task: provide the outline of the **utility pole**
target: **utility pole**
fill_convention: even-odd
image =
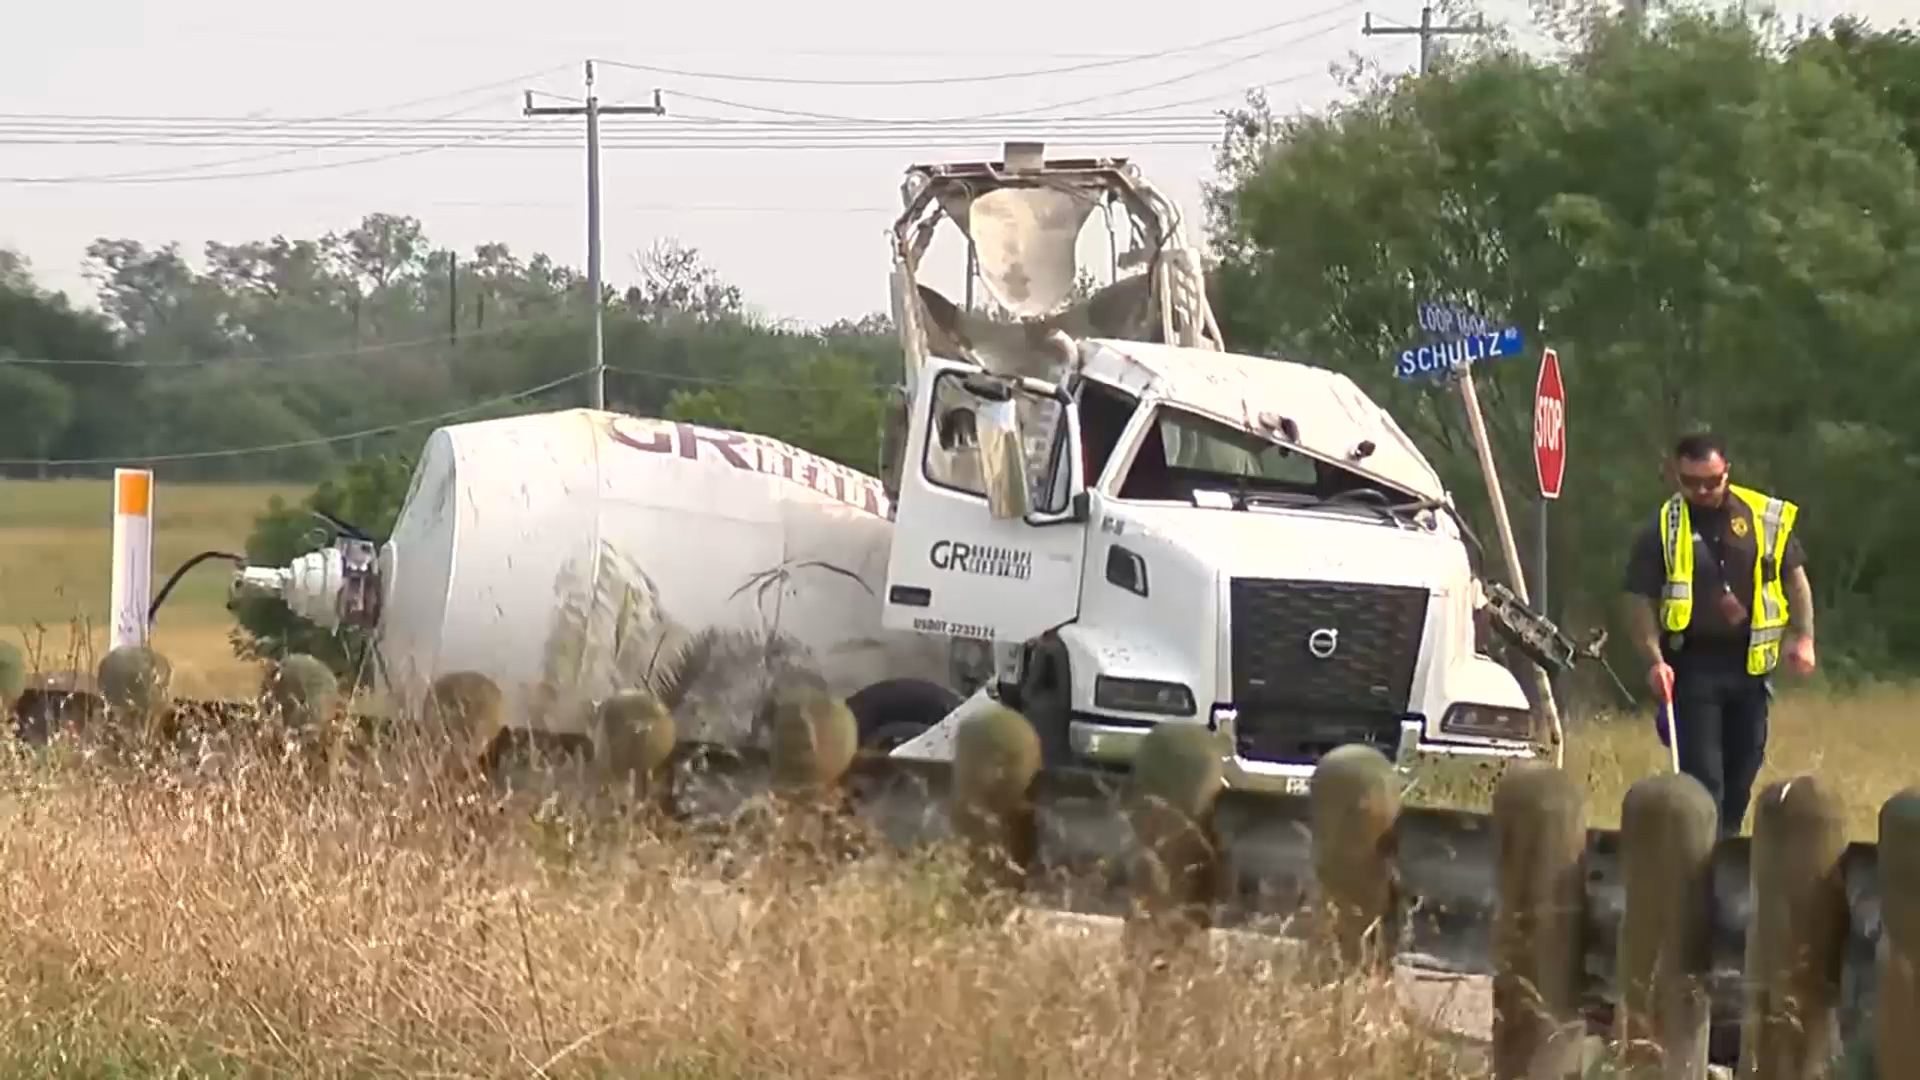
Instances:
[[[587,246],[588,280],[592,309],[589,372],[590,406],[597,410],[605,409],[605,378],[603,323],[603,291],[601,265],[601,207],[599,161],[600,154],[599,121],[602,116],[627,115],[665,116],[661,90],[655,89],[651,105],[601,105],[595,92],[595,63],[589,59],[585,64],[586,103],[582,106],[556,106],[536,107],[533,103],[533,91],[525,91],[523,116],[584,116],[586,122]]]
[[[448,316],[449,340],[450,345],[458,345],[458,313],[459,307],[458,284],[458,273],[459,259],[457,251],[449,251],[448,284],[449,293]]]
[[[1482,23],[1467,25],[1435,25],[1433,21],[1434,9],[1430,4],[1422,7],[1419,26],[1375,26],[1371,20],[1371,13],[1366,14],[1362,30],[1364,36],[1396,36],[1417,35],[1419,39],[1419,74],[1424,75],[1429,72],[1433,42],[1437,37],[1452,35],[1476,35],[1488,33],[1488,28]]]

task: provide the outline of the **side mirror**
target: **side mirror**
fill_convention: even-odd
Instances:
[[[1014,400],[984,402],[974,411],[981,466],[991,516],[997,520],[1025,519],[1031,506],[1025,450],[1021,436]]]

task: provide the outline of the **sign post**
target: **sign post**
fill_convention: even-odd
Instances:
[[[1560,497],[1564,478],[1566,450],[1565,437],[1566,408],[1565,393],[1556,351],[1547,347],[1543,352],[1536,383],[1533,425],[1533,445],[1539,493],[1538,544],[1536,565],[1538,610],[1547,614],[1549,505]]]
[[[1493,330],[1484,318],[1455,304],[1436,301],[1419,306],[1419,328],[1429,336],[1427,344],[1403,351],[1395,358],[1394,375],[1401,379],[1445,381],[1450,378],[1457,383],[1490,502],[1500,548],[1517,600],[1530,605],[1528,586],[1472,372],[1477,364],[1519,353],[1524,337],[1518,325]],[[1550,728],[1556,768],[1564,764],[1565,738],[1550,679],[1542,666],[1529,664],[1537,706]]]

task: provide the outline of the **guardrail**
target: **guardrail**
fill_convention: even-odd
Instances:
[[[1619,830],[1589,829],[1585,796],[1571,776],[1546,764],[1516,764],[1497,785],[1491,814],[1402,806],[1392,765],[1372,748],[1346,746],[1322,759],[1305,797],[1227,790],[1215,737],[1198,725],[1165,725],[1152,732],[1132,774],[1040,769],[1037,735],[1018,712],[994,709],[960,728],[952,763],[864,755],[845,705],[817,695],[788,698],[771,711],[763,749],[729,748],[677,740],[671,713],[643,693],[623,693],[600,705],[593,720],[593,772],[633,787],[661,812],[686,822],[720,828],[769,798],[853,818],[901,851],[946,841],[962,844],[978,888],[1020,890],[1033,905],[1126,918],[1129,939],[1154,951],[1182,948],[1202,930],[1235,928],[1302,939],[1335,970],[1378,969],[1398,958],[1493,977],[1495,1019],[1490,1057],[1500,1080],[1575,1076],[1585,1034],[1608,1033],[1627,1076],[1704,1077],[1708,1061],[1742,1061],[1742,1077],[1813,1077],[1848,1044],[1850,1077],[1920,1077],[1920,787],[1884,804],[1878,844],[1848,843],[1834,790],[1812,776],[1776,782],[1757,798],[1754,836],[1718,840],[1715,805],[1698,782],[1677,773],[1644,778],[1625,795]],[[500,694],[484,676],[464,672],[436,682],[421,719],[461,739],[500,725]],[[138,674],[154,665],[103,662],[97,705],[132,722],[175,707]],[[308,716],[343,705],[308,666],[267,686],[279,708]]]
[[[1715,805],[1699,782],[1680,774],[1647,777],[1626,794],[1619,831],[1587,828],[1585,795],[1567,772],[1545,765],[1519,764],[1499,782],[1491,815],[1399,806],[1399,782],[1388,760],[1371,748],[1345,747],[1321,760],[1307,797],[1225,790],[1217,742],[1198,725],[1164,725],[1151,734],[1131,776],[1039,769],[1038,739],[1020,714],[1004,709],[971,720],[959,731],[952,764],[863,756],[854,751],[853,719],[838,707],[776,709],[765,753],[674,742],[667,713],[639,698],[609,703],[623,718],[644,717],[644,733],[621,738],[653,749],[618,766],[677,818],[725,821],[758,797],[824,796],[902,849],[945,840],[965,843],[981,886],[1018,888],[1042,906],[1125,916],[1136,938],[1172,948],[1201,929],[1237,927],[1317,940],[1330,962],[1349,970],[1381,966],[1412,950],[1494,978],[1493,1070],[1500,1079],[1574,1076],[1587,1031],[1609,1031],[1621,1066],[1666,1077],[1705,1077],[1708,1062],[1743,1060],[1743,1077],[1816,1076],[1853,1035],[1883,1077],[1920,1076],[1920,790],[1886,803],[1880,845],[1847,844],[1839,801],[1822,781],[1806,777],[1773,783],[1757,799],[1755,836],[1718,841]]]

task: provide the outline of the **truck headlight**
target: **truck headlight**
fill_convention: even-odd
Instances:
[[[1195,713],[1194,697],[1189,687],[1178,683],[1096,676],[1094,702],[1096,708],[1160,715],[1186,717]]]
[[[1530,709],[1507,708],[1483,704],[1461,702],[1451,705],[1444,715],[1440,727],[1443,734],[1463,736],[1517,740],[1527,740],[1533,738],[1534,726]]]

